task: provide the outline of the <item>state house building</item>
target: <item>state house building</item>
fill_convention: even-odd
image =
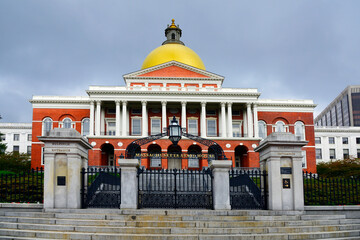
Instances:
[[[303,170],[316,171],[313,112],[315,105],[312,100],[282,100],[260,99],[260,92],[254,88],[222,88],[224,77],[207,71],[200,57],[180,40],[183,31],[174,22],[165,29],[166,40],[146,57],[140,70],[124,75],[125,86],[90,86],[87,91],[88,97],[76,96],[34,96],[30,101],[33,107],[32,136],[32,167],[41,167],[43,163],[42,151],[43,145],[36,137],[48,134],[52,128],[73,128],[86,137],[93,147],[89,152],[89,166],[116,165],[119,157],[129,158],[129,147],[136,145],[136,157],[141,158],[141,165],[147,168],[156,168],[201,169],[208,166],[208,160],[213,156],[212,149],[193,138],[183,137],[176,146],[166,136],[158,139],[147,138],[147,141],[135,141],[154,135],[161,134],[170,124],[174,116],[185,133],[215,142],[221,147],[226,158],[233,161],[233,167],[259,167],[259,155],[254,150],[265,137],[273,132],[292,132],[301,140],[307,140],[308,144],[303,149]]]

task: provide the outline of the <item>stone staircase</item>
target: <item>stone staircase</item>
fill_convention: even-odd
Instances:
[[[306,215],[299,211],[269,211],[255,210],[251,211],[243,210],[220,211],[208,210],[154,210],[150,209],[140,210],[98,209],[58,209],[44,212],[32,212],[10,211],[0,212],[0,239],[104,239],[108,240],[115,239],[147,239],[151,240],[160,239],[184,239],[188,240],[197,239],[241,239],[261,240],[272,239],[276,240],[289,239],[360,239],[360,219],[346,219],[345,215]]]

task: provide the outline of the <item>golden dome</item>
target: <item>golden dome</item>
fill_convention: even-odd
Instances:
[[[171,61],[175,61],[183,63],[200,69],[205,70],[204,64],[199,56],[191,49],[185,46],[183,42],[180,39],[182,31],[179,27],[179,25],[175,26],[175,21],[176,20],[172,19],[172,24],[165,29],[165,35],[167,38],[167,40],[163,42],[162,46],[155,49],[147,56],[143,63],[142,68],[143,69],[151,67]]]
[[[174,43],[172,44],[166,44],[159,47],[153,50],[145,59],[143,63],[142,68],[143,69],[155,66],[164,63],[171,61],[175,61],[183,63],[200,69],[205,70],[204,64],[199,56],[191,49],[181,44]]]

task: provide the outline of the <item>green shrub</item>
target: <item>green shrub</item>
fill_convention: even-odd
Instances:
[[[3,171],[8,171],[10,172],[17,173],[30,170],[31,165],[30,156],[27,154],[20,154],[16,152],[12,152],[8,153],[0,154],[0,169]]]
[[[317,173],[322,177],[341,177],[345,178],[354,177],[360,177],[360,159],[356,158],[358,159],[348,159],[332,161],[331,162],[321,163],[317,164]]]

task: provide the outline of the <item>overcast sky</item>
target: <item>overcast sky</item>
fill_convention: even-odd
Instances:
[[[313,99],[317,106],[314,117],[319,113],[348,85],[360,84],[360,1],[331,0],[289,1],[239,1],[189,1],[185,0],[177,1],[169,0],[165,1],[73,0],[0,0],[0,114],[3,118],[0,122],[32,122],[32,108],[29,102],[33,95],[47,95],[86,96],[85,90],[91,85],[124,85],[122,75],[139,70],[145,57],[165,40],[164,30],[173,17],[183,31],[182,41],[202,58],[207,70],[225,77],[223,87],[250,88],[258,88],[262,94],[259,98],[288,99]]]

